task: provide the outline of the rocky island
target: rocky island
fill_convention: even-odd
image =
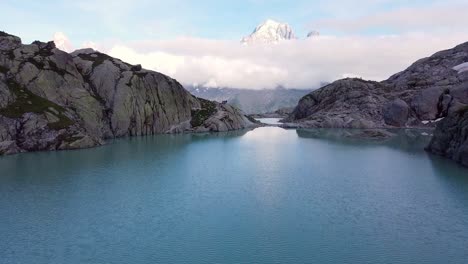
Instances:
[[[56,48],[53,42],[44,43],[36,41],[28,45],[22,43],[20,38],[0,31],[0,155],[31,151],[87,148],[102,145],[106,139],[129,136],[149,135],[163,133],[226,131],[252,127],[256,126],[256,122],[235,107],[197,98],[188,92],[175,80],[160,73],[143,69],[140,65],[131,65],[122,61],[91,49],[78,50],[70,54]]]
[[[441,51],[427,58],[422,59],[416,62],[407,69],[392,76],[387,80],[381,82],[369,81],[353,78],[339,80],[312,92],[302,98],[297,106],[289,116],[283,120],[283,127],[296,128],[351,128],[366,129],[389,128],[432,128],[437,126],[432,140],[427,150],[433,153],[448,157],[468,167],[468,42],[451,49]]]
[[[430,57],[419,60],[405,70],[392,76],[387,80],[380,82],[370,81],[354,78],[343,79],[334,82],[310,93],[302,98],[290,116],[284,120],[286,126],[295,127],[351,128],[405,128],[434,127],[438,121],[452,113],[468,105],[468,67],[463,67],[468,60],[468,42],[451,49],[439,52]]]

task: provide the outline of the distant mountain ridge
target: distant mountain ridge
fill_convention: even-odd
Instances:
[[[305,90],[299,89],[283,89],[285,88],[255,90],[251,89],[221,88],[210,88],[199,86],[186,86],[185,87],[189,92],[197,97],[209,100],[213,100],[219,102],[226,101],[230,104],[242,109],[247,114],[257,114],[273,112],[279,109],[284,108],[295,107],[301,98],[312,91],[312,89]]]

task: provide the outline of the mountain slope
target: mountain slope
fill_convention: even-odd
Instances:
[[[451,49],[439,52],[430,57],[419,60],[404,71],[394,75],[387,80],[382,82],[365,81],[360,79],[345,79],[334,82],[303,97],[291,115],[284,121],[291,122],[289,126],[312,127],[370,128],[395,127],[420,127],[433,126],[442,118],[468,105],[468,73],[463,66],[468,60],[468,42]]]
[[[187,92],[177,81],[159,73],[142,69],[139,65],[134,66],[90,49],[79,51],[69,54],[56,48],[54,42],[44,43],[37,41],[29,45],[23,45],[18,37],[0,31],[0,154],[8,154],[27,151],[83,148],[101,145],[109,138],[172,132],[224,131],[249,127],[254,125],[241,111],[230,106],[199,99]]]
[[[284,89],[280,88],[274,89],[264,89],[258,90],[227,88],[209,88],[203,87],[185,86],[187,90],[195,96],[209,100],[212,100],[220,102],[227,100],[229,104],[238,107],[248,114],[257,114],[273,112],[282,108],[288,108],[296,106],[300,98],[310,92],[312,90],[290,89]]]

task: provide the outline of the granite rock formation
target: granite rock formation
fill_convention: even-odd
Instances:
[[[120,60],[90,49],[76,51],[70,54],[56,48],[53,42],[44,43],[36,41],[28,45],[22,44],[21,39],[0,31],[0,154],[9,154],[28,151],[74,149],[91,147],[104,144],[105,140],[110,138],[168,133],[212,131],[224,131],[252,127],[256,125],[238,109],[230,106],[208,101],[195,97],[188,92],[175,80],[162,74],[144,69],[139,65],[131,65]]]
[[[468,167],[468,107],[452,113],[451,113],[437,125],[434,135],[429,145],[426,150],[432,153],[449,158],[467,167]]]
[[[401,127],[434,127],[438,121],[452,113],[468,105],[468,67],[464,67],[468,61],[468,42],[451,49],[439,52],[430,57],[419,60],[405,70],[392,76],[387,80],[380,82],[367,81],[360,79],[345,79],[337,81],[312,92],[301,99],[298,105],[290,116],[284,120],[287,127],[317,127],[340,128],[378,128]]]

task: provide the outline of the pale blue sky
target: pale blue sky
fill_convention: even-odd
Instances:
[[[307,0],[284,1],[278,0],[241,0],[231,1],[209,0],[190,1],[186,0],[158,0],[154,1],[144,0],[140,1],[118,0],[113,1],[99,0],[53,0],[33,1],[1,0],[0,5],[2,12],[2,25],[0,29],[21,36],[26,43],[36,39],[45,40],[51,39],[55,32],[63,32],[74,42],[115,40],[128,41],[147,39],[169,39],[182,36],[217,39],[237,40],[252,31],[255,26],[266,19],[270,18],[289,23],[294,29],[299,37],[304,37],[310,29],[318,30],[325,34],[333,34],[337,35],[349,33],[327,25],[338,19],[355,19],[407,8],[415,10],[438,4],[444,5],[464,2],[455,0],[448,1],[432,0],[366,0],[358,1],[344,0],[340,1],[336,0],[325,1]],[[394,28],[390,25],[380,25],[373,27],[357,28],[352,34],[398,34],[401,28]]]

